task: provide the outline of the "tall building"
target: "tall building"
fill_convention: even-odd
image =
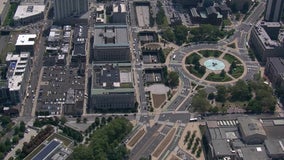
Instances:
[[[59,21],[65,18],[70,17],[75,17],[80,15],[88,11],[88,0],[55,0],[54,3],[55,21]]]
[[[0,25],[4,23],[5,19],[6,16],[9,10],[10,5],[10,1],[8,0],[0,0]]]
[[[115,24],[111,25],[109,24],[107,25],[97,25],[95,26],[94,35],[94,39],[93,46],[94,52],[93,56],[95,61],[98,62],[130,62],[130,52],[128,34],[127,25],[121,25]]]
[[[283,4],[284,0],[267,0],[266,6],[265,17],[264,15],[264,20],[268,22],[279,22],[280,20],[283,7]]]

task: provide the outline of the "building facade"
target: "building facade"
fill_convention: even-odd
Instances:
[[[55,21],[59,21],[65,18],[70,17],[75,17],[80,15],[88,11],[88,0],[55,0],[54,3],[54,9]]]
[[[279,22],[281,17],[283,6],[284,1],[282,0],[267,0],[265,13],[264,20],[268,22]]]

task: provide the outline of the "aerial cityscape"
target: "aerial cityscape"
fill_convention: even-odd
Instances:
[[[284,160],[284,83],[284,0],[0,0],[0,159],[7,160],[224,160]]]

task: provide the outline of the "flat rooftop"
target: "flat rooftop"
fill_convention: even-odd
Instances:
[[[126,5],[121,3],[120,4],[114,3],[113,6],[113,12],[115,13],[119,12],[122,13],[126,12]]]
[[[60,147],[60,146],[62,142],[61,142],[57,140],[53,140],[47,144],[36,156],[31,159],[34,160],[43,160],[47,158],[50,154]]]
[[[20,34],[18,37],[16,44],[16,46],[20,46],[33,45],[35,44],[35,38],[37,37],[36,34]]]
[[[39,14],[44,12],[45,8],[45,5],[19,5],[14,15],[13,19],[16,20],[22,19],[25,18]]]
[[[123,46],[127,47],[129,46],[129,42],[128,35],[127,25],[97,25],[95,26],[94,35],[94,46],[96,47],[103,46],[107,47],[112,46],[119,46],[123,47]]]

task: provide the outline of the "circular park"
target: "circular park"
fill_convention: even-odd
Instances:
[[[185,66],[187,71],[192,75],[202,81],[216,83],[227,83],[238,80],[239,79],[244,75],[245,71],[245,66],[242,60],[236,56],[230,53],[224,51],[216,50],[200,50],[193,52],[189,53],[187,57],[184,60]]]

